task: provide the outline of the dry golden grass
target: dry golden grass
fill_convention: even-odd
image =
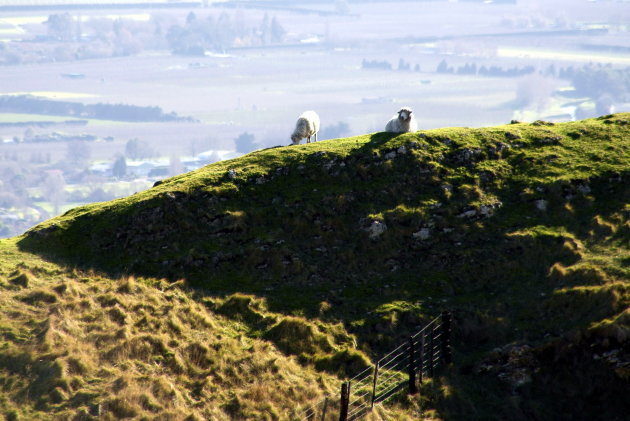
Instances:
[[[98,419],[289,419],[299,406],[322,398],[325,393],[335,393],[340,380],[298,364],[294,357],[287,357],[268,342],[244,336],[239,322],[214,313],[205,305],[196,301],[186,287],[129,278],[112,280],[79,273],[67,273],[48,276],[46,267],[22,263],[19,267],[2,274],[0,285],[1,354],[0,359],[0,412],[20,418]]]
[[[113,420],[125,419],[178,420],[293,420],[301,409],[339,391],[341,378],[315,370],[314,364],[283,350],[287,338],[282,331],[286,324],[303,331],[304,339],[316,341],[299,345],[300,353],[313,347],[332,351],[343,345],[344,351],[322,356],[326,358],[340,358],[352,341],[342,325],[318,323],[268,312],[262,298],[238,294],[225,298],[200,298],[182,282],[173,283],[129,277],[109,279],[98,274],[67,270],[15,249],[9,241],[0,244],[0,412],[6,419]],[[405,419],[405,408],[396,405],[391,408],[379,408],[370,416],[370,420]],[[247,332],[251,327],[243,322],[266,324],[275,342],[256,338]]]

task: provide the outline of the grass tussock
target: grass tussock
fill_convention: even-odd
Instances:
[[[0,411],[6,418],[33,419],[55,417],[61,419],[166,419],[173,420],[196,419],[291,419],[298,407],[319,399],[338,388],[339,379],[298,363],[295,357],[287,356],[268,341],[242,335],[250,328],[233,318],[226,319],[224,313],[230,308],[246,309],[250,307],[266,312],[262,300],[253,296],[244,307],[241,296],[222,302],[216,313],[195,298],[193,292],[181,286],[161,289],[159,282],[129,278],[110,280],[106,278],[85,282],[83,273],[65,273],[49,279],[40,277],[30,280],[27,288],[1,288],[0,325],[0,385],[3,395]],[[20,308],[27,309],[22,314],[15,311]],[[22,341],[20,337],[29,337],[30,341]]]

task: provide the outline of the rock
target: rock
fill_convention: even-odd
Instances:
[[[539,199],[535,201],[536,208],[541,211],[545,211],[547,210],[548,202],[547,200],[543,199]]]
[[[387,225],[379,221],[373,221],[369,228],[368,227],[369,236],[371,239],[375,239],[382,235],[387,229]]]
[[[407,153],[407,148],[403,145],[404,146],[400,146],[397,151],[398,154],[403,154],[403,155]]]
[[[492,207],[487,205],[481,205],[479,209],[480,214],[484,217],[489,217],[493,215],[494,213],[494,211]]]
[[[561,139],[563,139],[559,136],[550,136],[542,138],[536,139],[535,140],[536,144],[547,145],[551,145],[558,144]]]
[[[456,216],[459,218],[471,218],[476,216],[477,214],[477,210],[475,209],[469,209],[471,210],[467,210]]]
[[[426,240],[430,238],[430,229],[425,227],[426,228],[422,228],[417,232],[412,234],[413,237],[420,240]]]
[[[236,171],[234,169],[230,169],[229,171],[228,169],[227,175],[229,179],[234,180],[236,177]]]
[[[391,151],[384,155],[384,159],[388,160],[393,159],[397,156],[396,151]]]
[[[589,194],[591,191],[591,189],[589,185],[587,184],[580,184],[576,187],[579,192],[583,194]]]
[[[450,160],[456,164],[461,165],[470,165],[474,162],[477,162],[483,158],[483,154],[481,149],[477,148],[473,149],[465,148],[454,152],[449,155]]]
[[[50,226],[36,230],[29,231],[29,233],[45,238],[56,231],[60,228],[58,225],[53,223]]]

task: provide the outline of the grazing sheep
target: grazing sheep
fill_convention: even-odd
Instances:
[[[320,128],[320,117],[313,111],[306,111],[300,115],[296,123],[295,130],[291,136],[292,144],[295,145],[299,144],[302,138],[307,138],[307,143],[310,143],[312,137],[314,136],[314,141],[317,141],[317,133]]]
[[[400,133],[413,132],[417,131],[417,125],[411,109],[407,107],[404,107],[399,110],[397,115],[391,118],[386,125],[385,131],[392,133]]]

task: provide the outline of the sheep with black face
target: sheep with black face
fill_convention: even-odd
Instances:
[[[386,125],[385,131],[392,133],[400,133],[413,132],[417,131],[417,124],[414,117],[413,112],[409,107],[403,107],[398,111],[397,115],[395,115],[390,119]]]

